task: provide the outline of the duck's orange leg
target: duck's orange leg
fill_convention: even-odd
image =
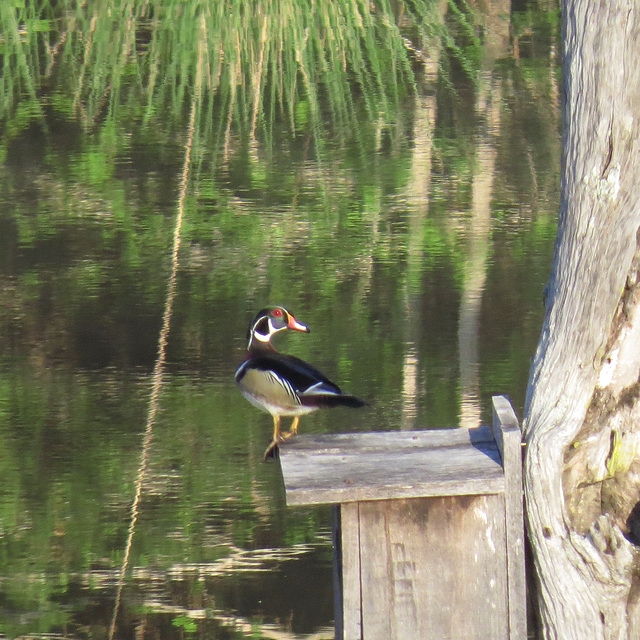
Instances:
[[[290,430],[287,432],[282,434],[281,440],[287,440],[293,436],[297,435],[300,420],[300,416],[295,416],[291,424]]]
[[[280,424],[280,415],[273,415],[274,428],[273,429],[273,437],[271,442],[267,448],[264,455],[265,462],[269,457],[276,457],[275,453],[278,443],[281,439]]]

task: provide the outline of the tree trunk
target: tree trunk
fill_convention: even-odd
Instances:
[[[564,78],[565,86],[562,192],[556,252],[546,296],[546,315],[535,359],[532,364],[525,413],[525,486],[528,527],[539,584],[541,616],[545,638],[640,638],[638,601],[637,538],[634,516],[640,509],[640,254],[638,236],[640,225],[640,63],[640,20],[637,0],[564,0],[563,5]]]

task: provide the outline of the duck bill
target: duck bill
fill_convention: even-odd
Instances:
[[[289,314],[289,318],[287,326],[290,329],[302,332],[310,333],[310,329],[305,325],[299,322],[295,319],[293,315]]]

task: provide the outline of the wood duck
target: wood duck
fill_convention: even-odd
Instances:
[[[365,402],[352,395],[342,393],[341,389],[317,369],[297,357],[278,353],[270,342],[276,333],[288,329],[309,333],[309,328],[297,321],[293,315],[283,307],[268,307],[258,312],[248,329],[247,357],[235,373],[235,380],[244,396],[256,407],[271,414],[273,418],[273,438],[265,453],[265,460],[274,455],[277,444],[297,434],[301,416],[324,407],[346,406],[355,408],[365,406]],[[289,432],[280,433],[280,421],[282,416],[292,416],[293,420]]]

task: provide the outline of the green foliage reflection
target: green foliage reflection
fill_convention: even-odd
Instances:
[[[330,0],[258,1],[99,0],[0,2],[0,194],[0,472],[4,480],[0,505],[0,584],[9,635],[76,630],[92,597],[108,600],[114,572],[121,558],[147,396],[165,292],[186,119],[192,101],[199,43],[206,38],[206,84],[196,129],[193,176],[187,197],[176,309],[169,344],[169,368],[134,553],[140,579],[127,595],[127,611],[144,618],[152,636],[153,615],[135,589],[160,583],[176,586],[175,608],[162,615],[174,638],[189,630],[186,609],[234,610],[236,593],[273,591],[283,548],[306,554],[320,542],[321,568],[332,563],[326,537],[329,515],[321,510],[285,510],[278,468],[260,463],[270,420],[249,407],[233,388],[233,371],[243,352],[246,321],[267,301],[288,304],[314,332],[283,343],[283,348],[313,362],[349,390],[375,402],[375,409],[357,418],[318,414],[302,425],[304,433],[399,427],[407,351],[416,358],[417,424],[451,426],[459,415],[458,309],[473,232],[472,203],[481,145],[494,149],[490,275],[483,303],[483,394],[511,391],[526,368],[541,309],[539,301],[554,232],[558,150],[554,43],[557,13],[541,18],[531,1],[525,14],[512,14],[521,58],[504,49],[488,60],[489,30],[467,2]],[[485,136],[487,95],[479,89],[489,76],[500,122]],[[315,611],[332,596],[303,597]],[[202,602],[202,592],[215,593],[217,602]],[[197,620],[198,632],[207,635],[206,620]],[[24,611],[38,619],[24,623]]]
[[[26,3],[1,3],[0,16],[4,70],[0,80],[0,117],[16,132],[24,126],[25,115],[42,119],[45,108],[61,109],[67,118],[80,116],[88,129],[114,119],[121,127],[139,119],[147,126],[180,127],[193,90],[198,60],[198,41],[205,39],[206,90],[201,115],[202,145],[228,154],[233,136],[272,140],[276,127],[283,123],[292,133],[312,132],[319,150],[326,135],[346,142],[361,139],[369,128],[393,125],[401,116],[401,106],[416,85],[412,60],[430,38],[442,37],[470,74],[475,74],[477,53],[468,56],[469,46],[461,47],[437,17],[442,12],[436,0],[417,3],[357,0],[314,2],[310,0],[228,0],[223,2],[168,0],[89,1],[52,3],[43,0]],[[55,83],[60,95],[44,104],[40,98],[42,87]],[[468,27],[469,7],[463,11],[451,3],[454,22]],[[38,55],[44,46],[48,54],[44,68]],[[30,106],[27,112],[17,110],[26,97]]]

